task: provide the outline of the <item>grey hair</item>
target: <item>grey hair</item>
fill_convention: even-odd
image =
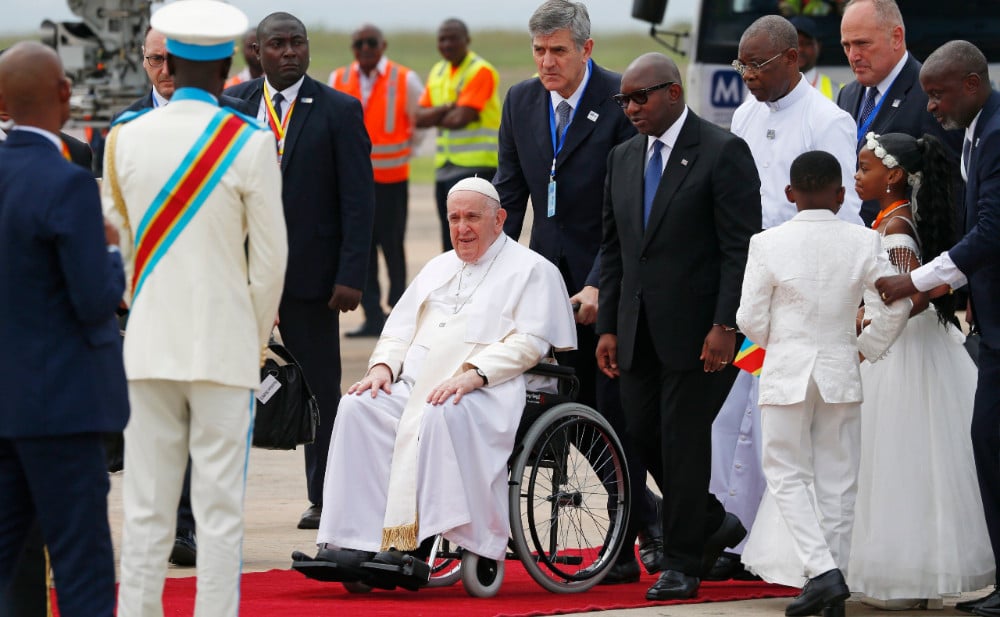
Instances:
[[[878,24],[888,30],[898,26],[902,27],[905,37],[905,27],[902,15],[896,0],[850,0],[846,5],[844,10],[856,4],[869,3],[873,6]]]
[[[574,42],[578,48],[582,48],[590,38],[591,28],[589,14],[585,5],[581,2],[573,2],[569,0],[546,0],[542,5],[538,7],[529,19],[529,30],[531,37],[550,35],[557,30],[566,29],[570,30]]]
[[[928,72],[938,72],[946,70],[958,71],[963,74],[976,74],[987,84],[989,83],[988,64],[986,57],[977,47],[968,41],[960,40],[955,40],[947,42],[930,54],[923,64]]]
[[[779,15],[766,15],[753,22],[744,32],[740,40],[740,45],[751,38],[762,35],[766,36],[773,49],[784,50],[790,48],[798,49],[798,32],[795,26],[787,19]]]

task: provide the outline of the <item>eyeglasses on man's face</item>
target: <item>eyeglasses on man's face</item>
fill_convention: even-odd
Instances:
[[[732,61],[731,65],[733,69],[742,76],[745,76],[747,72],[751,72],[758,73],[767,65],[784,54],[787,50],[787,48],[764,62],[752,62],[745,64],[738,59]]]
[[[371,48],[374,49],[378,47],[380,42],[378,38],[374,37],[358,38],[352,42],[352,47],[357,50],[361,49],[366,45]]]
[[[162,66],[166,58],[164,55],[148,55],[144,57],[149,66],[153,68],[158,68]]]
[[[630,101],[634,102],[638,105],[643,105],[648,102],[648,93],[668,87],[677,83],[673,81],[669,81],[663,83],[633,91],[629,93],[619,93],[612,96],[613,100],[620,105],[622,109],[626,109]]]

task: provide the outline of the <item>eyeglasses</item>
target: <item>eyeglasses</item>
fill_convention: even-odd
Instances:
[[[766,65],[783,55],[789,49],[785,49],[766,61],[758,63],[759,62],[752,62],[745,64],[738,59],[732,61],[731,66],[736,72],[742,76],[745,76],[747,72],[752,71],[755,73],[759,73]]]
[[[375,37],[369,37],[365,38],[361,38],[353,41],[351,46],[356,50],[360,50],[363,46],[367,45],[369,47],[374,49],[378,47],[380,43],[379,39]]]
[[[649,93],[658,90],[666,88],[679,82],[669,81],[663,83],[634,91],[630,93],[619,93],[612,96],[613,100],[620,105],[623,109],[627,108],[630,101],[634,102],[638,105],[643,105],[647,103]]]
[[[149,66],[153,68],[158,68],[162,66],[166,58],[165,56],[161,55],[149,55],[144,57]]]

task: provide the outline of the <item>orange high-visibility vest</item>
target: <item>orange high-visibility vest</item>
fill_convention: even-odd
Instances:
[[[371,159],[374,172],[374,178],[377,183],[395,183],[408,179],[409,173],[410,141],[414,130],[407,112],[407,77],[410,69],[387,60],[386,72],[377,76],[364,111],[364,120],[372,145]],[[362,100],[358,63],[354,62],[350,66],[337,69],[330,77],[330,87]]]

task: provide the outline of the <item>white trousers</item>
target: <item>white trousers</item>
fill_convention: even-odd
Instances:
[[[788,528],[796,552],[804,566],[806,578],[812,578],[836,567],[846,572],[849,556],[860,454],[860,403],[831,404],[823,401],[814,382],[810,381],[805,401],[790,405],[762,405],[762,424],[763,468],[768,487]]]
[[[235,617],[238,613],[243,531],[243,502],[254,405],[251,390],[205,382],[183,382],[160,380],[129,380],[131,418],[125,430],[125,463],[123,489],[124,519],[118,617],[163,617],[162,596],[168,560],[175,535],[177,507],[189,452],[192,460],[191,499],[198,543],[195,617]]]

